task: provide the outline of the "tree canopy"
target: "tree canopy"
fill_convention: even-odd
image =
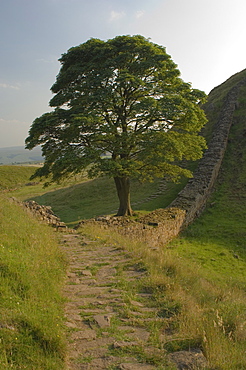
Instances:
[[[206,120],[204,113],[199,104],[204,100],[205,94],[182,80],[176,65],[163,47],[153,43],[142,36],[119,36],[107,41],[91,39],[77,47],[73,47],[60,57],[61,69],[51,90],[55,94],[49,104],[55,109],[35,119],[30,129],[26,142],[26,148],[31,149],[38,145],[42,145],[42,150],[45,160],[43,167],[36,171],[36,176],[51,176],[53,182],[72,173],[78,173],[87,168],[91,177],[103,174],[114,178],[120,202],[118,215],[131,214],[129,187],[130,178],[137,178],[141,180],[151,180],[156,177],[170,176],[174,181],[182,175],[191,176],[191,172],[177,164],[181,159],[194,160],[200,158],[205,147],[205,141],[199,133]]]

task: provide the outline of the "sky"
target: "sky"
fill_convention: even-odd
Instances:
[[[245,20],[246,8],[246,0],[81,0],[1,0],[0,17],[0,147],[23,146],[31,125],[34,119],[51,110],[48,103],[52,96],[50,90],[60,69],[59,57],[72,47],[83,43],[92,37],[107,40],[119,35],[133,35],[140,34],[154,42],[165,47],[167,52],[178,66],[183,80],[191,83],[193,87],[208,93],[232,75],[246,68],[246,24]]]

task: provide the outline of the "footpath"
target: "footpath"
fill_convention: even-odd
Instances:
[[[168,355],[161,345],[161,333],[159,328],[163,325],[162,321],[167,319],[160,317],[157,308],[151,306],[151,292],[134,289],[142,279],[147,279],[147,272],[138,260],[116,245],[110,245],[99,240],[88,240],[80,234],[61,234],[61,246],[68,256],[69,264],[65,289],[64,293],[66,300],[65,314],[68,331],[68,344],[66,364],[68,370],[85,370],[106,369],[110,370],[195,369],[204,369],[199,351],[195,353],[182,351]]]

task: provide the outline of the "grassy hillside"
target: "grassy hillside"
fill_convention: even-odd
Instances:
[[[0,369],[63,370],[63,359],[65,350],[63,336],[63,301],[60,294],[65,274],[65,261],[59,249],[54,233],[46,226],[39,224],[29,216],[18,206],[10,202],[4,195],[0,194],[1,207],[0,212],[0,295],[1,299],[0,312]]]
[[[232,87],[233,87],[244,78],[246,78],[246,69],[238,73],[237,73],[229,78],[223,83],[215,88],[209,93],[207,102],[204,106],[204,110],[209,121],[207,125],[205,126],[204,131],[204,135],[209,139],[211,136],[214,124],[216,123],[219,117],[221,109],[223,105],[223,101],[226,95]],[[238,102],[240,105],[240,100],[244,100],[246,96],[242,88],[239,98]]]
[[[21,187],[30,182],[30,176],[34,173],[35,169],[34,167],[20,166],[0,166],[0,190],[18,188],[16,187]]]
[[[4,166],[0,166],[0,189],[9,189],[9,194],[14,196],[21,200],[26,200],[31,199],[37,201],[39,204],[51,206],[54,212],[66,223],[70,226],[77,224],[80,220],[90,218],[104,214],[112,214],[116,213],[118,206],[118,200],[113,179],[103,178],[88,180],[83,174],[69,179],[61,184],[53,184],[44,189],[43,182],[34,183],[27,186],[29,178],[34,171],[33,167]],[[147,212],[161,207],[165,207],[171,202],[186,183],[187,179],[182,179],[180,183],[176,184],[168,182],[164,182],[159,179],[151,183],[141,183],[137,181],[132,181],[131,188],[131,197],[133,210]]]

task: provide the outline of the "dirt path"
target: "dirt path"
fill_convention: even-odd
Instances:
[[[102,242],[99,238],[95,240],[88,240],[79,234],[61,235],[61,244],[67,255],[70,262],[65,290],[67,301],[65,311],[68,330],[68,343],[67,370],[93,370],[98,369],[107,370],[144,370],[203,369],[207,368],[207,362],[200,350],[195,348],[185,351],[173,352],[168,355],[164,345],[173,339],[169,325],[172,319],[165,308],[156,305],[153,293],[148,285],[148,277],[144,266],[138,258],[130,255],[123,249],[116,245]]]
[[[156,350],[149,347],[148,341],[150,334],[146,329],[132,324],[132,320],[128,319],[124,311],[128,310],[127,303],[129,303],[132,310],[131,315],[143,318],[150,309],[146,307],[139,301],[132,300],[127,296],[127,291],[117,287],[121,280],[123,285],[140,278],[145,274],[141,271],[137,271],[132,265],[132,259],[122,249],[118,249],[113,245],[103,245],[99,242],[85,240],[78,234],[62,235],[63,246],[70,260],[70,265],[65,293],[67,299],[66,312],[67,325],[70,333],[67,364],[68,369],[116,369],[135,370],[142,369],[149,370],[154,369],[158,367],[147,364],[143,358],[139,361],[142,349],[147,346],[150,351]]]

